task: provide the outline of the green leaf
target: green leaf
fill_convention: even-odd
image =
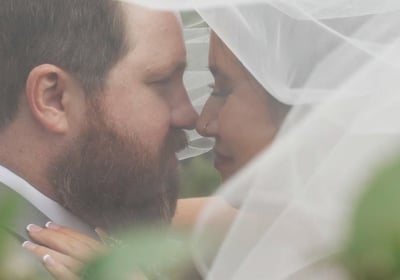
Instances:
[[[342,261],[353,279],[374,279],[378,280],[393,279],[400,279],[400,160],[397,160],[382,169],[371,181],[368,185],[366,191],[361,198],[356,209],[353,221],[352,230],[341,257]]]
[[[86,268],[84,279],[91,280],[105,280],[134,279],[133,275],[140,273],[146,275],[147,279],[178,279],[190,269],[190,257],[189,244],[187,236],[179,234],[167,234],[163,231],[147,230],[142,230],[126,234],[123,240],[123,245],[119,248],[114,248],[110,254],[98,258]]]

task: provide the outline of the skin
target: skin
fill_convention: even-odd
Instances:
[[[175,15],[171,13],[150,11],[143,8],[127,5],[125,10],[128,14],[128,39],[132,50],[112,69],[109,75],[104,95],[102,96],[108,118],[112,120],[116,127],[122,131],[131,131],[136,134],[140,141],[147,144],[155,154],[160,152],[153,147],[160,148],[164,142],[166,134],[170,128],[193,129],[198,116],[191,104],[183,84],[183,74],[186,64],[186,55],[180,26]]]
[[[264,89],[247,71],[233,54],[216,35],[212,33],[210,45],[209,65],[215,80],[213,91],[204,108],[195,127],[202,136],[213,137],[217,140],[214,149],[216,155],[215,166],[225,181],[234,174],[272,141],[288,108],[278,103]],[[59,227],[57,228],[42,228],[38,231],[29,231],[30,235],[33,239],[50,247],[62,254],[62,258],[58,255],[54,256],[55,261],[51,264],[45,263],[46,267],[59,279],[75,279],[73,278],[62,278],[69,274],[76,277],[76,273],[72,273],[70,269],[65,269],[65,264],[69,257],[75,260],[82,258],[76,254],[85,254],[70,251],[65,244],[73,243],[73,247],[77,248],[76,242],[80,242],[81,237],[70,230]],[[208,222],[214,224],[213,228],[218,228],[222,231],[227,228],[236,215],[236,210],[219,198],[205,198],[182,199],[178,201],[176,213],[172,223],[173,228],[190,230],[202,210],[210,201],[220,206],[221,212]],[[54,252],[50,249],[36,245],[31,251],[40,257]],[[89,246],[84,245],[82,251],[91,250]],[[104,249],[103,245],[97,243],[97,247]],[[80,267],[78,266],[72,270],[79,271]],[[63,233],[69,231],[68,235]],[[86,242],[84,238],[81,242]]]
[[[197,130],[201,135],[216,138],[216,143],[214,148],[215,156],[214,166],[220,173],[224,181],[229,178],[247,163],[260,151],[272,142],[280,125],[280,116],[274,109],[276,102],[242,65],[234,55],[217,36],[213,33],[210,40],[209,67],[214,77],[215,82],[213,86],[211,95],[207,101],[197,123]]]

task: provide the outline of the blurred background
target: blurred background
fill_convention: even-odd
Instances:
[[[199,156],[181,161],[182,166],[181,169],[181,183],[180,198],[197,197],[201,197],[208,196],[215,192],[215,191],[221,183],[220,177],[218,173],[215,169],[213,165],[213,157],[212,150],[208,152]]]

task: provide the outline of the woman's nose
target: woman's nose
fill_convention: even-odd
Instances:
[[[199,134],[205,137],[216,137],[218,129],[218,125],[216,121],[214,120],[204,120],[199,119],[196,125],[196,129]]]
[[[205,137],[215,137],[218,133],[218,115],[220,108],[220,107],[217,100],[212,100],[211,96],[207,101],[199,117],[196,125],[196,129],[199,134]]]

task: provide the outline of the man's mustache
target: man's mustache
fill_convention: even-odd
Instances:
[[[170,129],[169,135],[167,137],[167,141],[166,145],[172,150],[176,152],[178,152],[186,148],[189,144],[188,137],[185,131],[181,129]]]

